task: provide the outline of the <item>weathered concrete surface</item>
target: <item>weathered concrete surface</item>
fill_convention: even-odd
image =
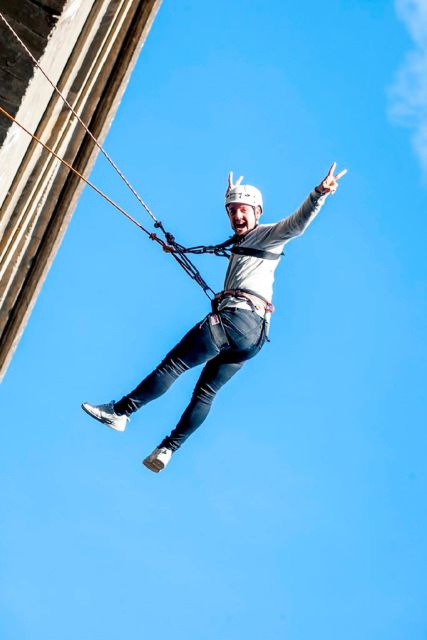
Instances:
[[[104,138],[119,103],[130,73],[162,0],[0,0],[0,10],[19,33],[40,64],[100,141]],[[0,115],[3,141],[0,151],[0,298],[0,377],[4,374],[68,224],[83,185],[81,181],[15,125],[9,126]],[[0,104],[28,128],[83,174],[87,176],[98,152],[93,142],[43,76],[19,51],[20,44],[12,42],[1,28],[0,33],[1,46],[5,46],[5,54],[0,57],[0,71],[6,79],[0,94]]]
[[[0,11],[6,18],[13,28],[24,41],[37,60],[41,57],[46,47],[48,38],[54,27],[65,4],[66,0],[47,1],[42,3],[25,0],[12,1],[0,0]],[[2,21],[0,23],[0,102],[12,115],[16,115],[24,93],[34,72],[32,61]],[[11,124],[3,117],[0,121],[0,146],[2,143]]]

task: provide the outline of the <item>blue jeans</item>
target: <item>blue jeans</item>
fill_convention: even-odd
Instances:
[[[200,323],[194,326],[168,354],[155,370],[151,373],[131,392],[114,405],[116,413],[130,415],[149,402],[164,394],[181,374],[191,368],[206,362],[193,392],[191,400],[171,434],[160,443],[158,447],[168,447],[175,452],[184,442],[202,423],[206,419],[217,392],[243,366],[244,362],[257,354],[264,344],[266,339],[264,321],[256,312],[235,308],[227,308],[219,313],[229,345],[220,347],[212,332],[210,324],[211,313]]]

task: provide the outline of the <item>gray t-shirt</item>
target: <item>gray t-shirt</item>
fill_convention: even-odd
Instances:
[[[244,247],[267,251],[281,255],[286,243],[293,238],[301,235],[318,214],[325,201],[326,196],[322,196],[313,190],[299,208],[290,216],[272,224],[260,224],[250,231],[239,244],[239,247]],[[259,294],[268,301],[272,301],[273,291],[274,275],[281,258],[273,260],[235,254],[231,254],[224,284],[224,290],[237,289],[248,289]],[[232,296],[225,297],[219,306],[220,310],[227,307],[252,308],[248,302]],[[256,311],[263,317],[264,310],[260,308]]]

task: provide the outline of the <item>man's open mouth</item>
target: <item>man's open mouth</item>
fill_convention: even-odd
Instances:
[[[246,228],[246,223],[244,222],[234,222],[234,229],[237,231],[244,231]]]

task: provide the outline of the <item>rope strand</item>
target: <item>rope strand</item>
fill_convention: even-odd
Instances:
[[[46,73],[32,53],[1,12],[0,13],[0,18],[31,59],[34,64],[59,96],[81,125],[103,155],[124,182],[129,189],[153,220],[155,222],[159,222],[150,209],[113,160],[98,140],[92,133],[86,124],[81,118],[67,99]]]
[[[150,232],[141,224],[93,183],[87,179],[71,165],[27,129],[4,109],[0,105],[0,111],[52,155],[100,195],[148,236],[152,240],[161,245],[164,251],[169,253],[195,282],[201,286],[204,292],[210,299],[215,293],[203,278],[198,270],[185,253],[208,253],[211,247],[206,247],[206,251],[202,251],[203,247],[196,247],[187,249],[175,241],[174,236],[167,231],[122,172],[67,99],[42,68],[32,53],[1,12],[0,19],[17,40],[36,66],[80,124],[94,143],[152,219],[155,227],[161,230],[167,242]],[[225,253],[217,253],[217,255],[228,255]]]
[[[158,237],[157,234],[149,231],[123,208],[92,182],[86,178],[75,168],[24,126],[19,122],[6,110],[0,104],[0,112],[20,128],[54,157],[69,169],[74,174],[103,198],[152,240],[160,244],[165,252],[170,253],[173,257],[193,280],[200,285],[207,296],[211,299],[210,292],[214,297],[215,293],[204,280],[195,265],[183,254],[172,245],[168,245],[165,241]],[[160,222],[155,225],[163,229]]]

